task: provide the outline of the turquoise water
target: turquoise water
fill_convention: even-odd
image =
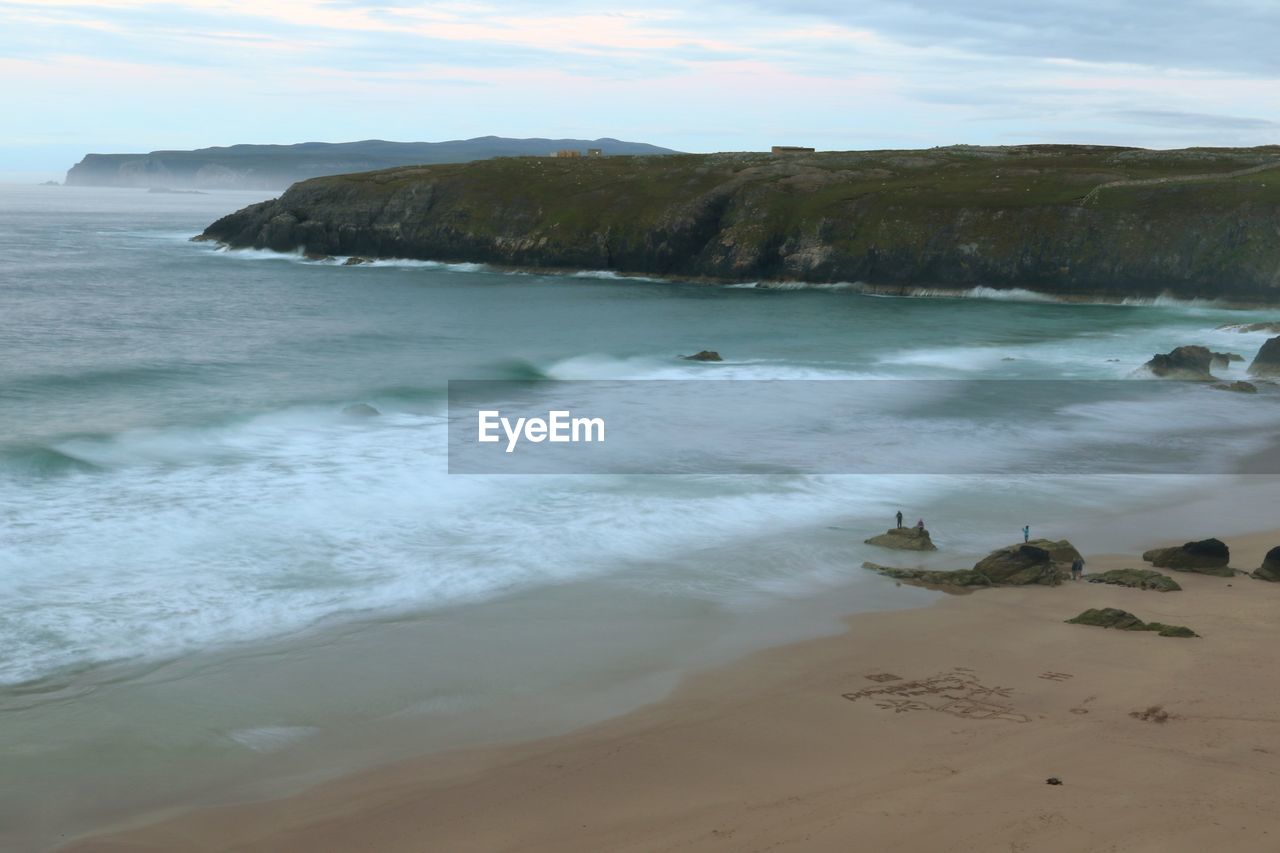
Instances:
[[[232,781],[277,779],[254,792],[279,791],[332,770],[397,754],[366,735],[371,723],[427,749],[563,728],[662,695],[681,671],[766,643],[838,629],[840,612],[924,603],[932,594],[892,587],[857,567],[877,555],[860,543],[903,507],[911,520],[923,515],[947,549],[933,564],[958,564],[1014,538],[1024,523],[1092,550],[1131,548],[1185,532],[1225,477],[1032,477],[997,480],[933,476],[462,477],[446,473],[444,387],[449,379],[521,378],[772,379],[1129,379],[1150,354],[1191,342],[1253,355],[1266,337],[1215,328],[1271,316],[1198,305],[1063,305],[1026,295],[956,300],[876,298],[837,288],[784,290],[616,279],[604,274],[526,275],[469,266],[390,261],[352,267],[188,242],[212,219],[260,198],[252,194],[154,195],[126,190],[0,187],[0,648],[0,785],[11,785],[0,819],[31,845],[148,804],[224,797]],[[1271,440],[1277,401],[1172,385],[1166,402],[1085,401],[1063,416],[1097,435],[1125,431],[1159,443],[1176,427],[1204,435],[1183,450],[1189,458],[1211,453],[1222,471]],[[1203,535],[1273,525],[1264,508],[1243,500]],[[953,453],[976,452],[963,396],[937,415],[953,426]],[[727,362],[704,366],[675,358],[705,348],[721,351]],[[377,407],[380,418],[354,419],[341,410],[358,401]],[[1041,429],[1015,414],[1047,401],[1010,401],[1020,430]],[[111,784],[123,772],[137,783],[128,793]],[[1045,418],[1046,442],[1063,424]]]

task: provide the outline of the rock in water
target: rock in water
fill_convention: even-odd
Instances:
[[[1249,367],[1249,374],[1260,376],[1280,376],[1280,336],[1269,340],[1263,345],[1255,359]]]
[[[365,403],[357,403],[346,406],[342,410],[343,415],[350,417],[356,417],[363,418],[379,416],[382,413],[374,407]]]
[[[1261,567],[1252,573],[1252,577],[1257,579],[1275,582],[1280,580],[1280,546],[1270,550],[1267,554]]]
[[[702,350],[695,354],[679,357],[685,360],[689,360],[709,362],[719,362],[723,360],[719,353],[715,351]]]
[[[1256,332],[1263,332],[1280,333],[1280,322],[1261,322],[1249,324],[1226,324],[1216,327],[1220,330],[1229,330],[1243,333]]]
[[[1156,622],[1146,623],[1131,613],[1117,608],[1088,609],[1076,617],[1065,621],[1070,624],[1076,624],[1130,631],[1154,631],[1160,636],[1175,637],[1199,637],[1195,632],[1184,626],[1174,626]]]
[[[1144,365],[1157,377],[1192,381],[1213,381],[1211,370],[1215,354],[1203,346],[1180,346],[1168,353],[1156,355]]]
[[[986,576],[993,583],[1015,585],[1035,584],[1058,585],[1061,581],[1063,566],[1054,559],[1053,551],[1035,544],[1023,543],[996,550],[975,564],[974,571]],[[1079,553],[1066,542],[1053,544],[1065,544],[1072,552]]]
[[[889,529],[886,533],[865,540],[865,544],[901,550],[928,551],[938,550],[932,542],[930,535],[926,529],[911,527]]]
[[[1143,559],[1159,568],[1229,577],[1234,576],[1234,570],[1228,568],[1230,554],[1228,546],[1219,540],[1212,538],[1194,542],[1189,542],[1181,546],[1169,548],[1152,549],[1143,554]]]
[[[1225,390],[1238,393],[1255,394],[1259,391],[1254,384],[1246,381],[1236,381],[1229,384],[1224,383],[1214,384],[1212,388],[1220,390]]]
[[[1180,585],[1170,577],[1156,571],[1129,568],[1113,570],[1089,576],[1087,582],[1118,585],[1147,590],[1154,590],[1164,592],[1181,590]]]
[[[343,265],[349,266],[373,263],[370,259],[359,256],[352,256],[347,258]]]

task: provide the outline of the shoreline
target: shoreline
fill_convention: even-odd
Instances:
[[[321,266],[354,267],[401,263],[436,264],[446,268],[463,265],[476,266],[492,273],[591,279],[713,286],[774,291],[836,291],[876,297],[919,299],[968,299],[998,301],[1023,301],[1046,304],[1115,306],[1122,307],[1155,307],[1166,301],[1172,305],[1235,311],[1268,311],[1280,309],[1280,302],[1255,302],[1185,297],[1166,292],[1156,296],[1144,295],[1116,296],[1106,292],[1059,294],[1038,290],[1030,286],[1003,286],[977,285],[966,287],[926,284],[877,284],[859,281],[784,279],[755,281],[707,276],[672,275],[661,273],[573,267],[504,265],[487,261],[450,260],[389,256],[310,256],[300,248],[289,253],[236,245],[199,233],[187,239],[193,243],[212,243],[217,251],[234,252],[243,251],[270,252],[284,257],[295,256],[304,262]],[[985,295],[986,291],[1002,294],[1027,294],[1030,298],[1004,298]],[[350,257],[365,258],[362,263],[348,264],[339,262]]]
[[[667,699],[563,736],[424,756],[339,778],[284,799],[150,816],[106,833],[84,836],[63,849],[86,853],[126,850],[421,850],[430,845],[451,850],[738,849],[743,840],[783,849],[846,849],[850,838],[877,850],[988,849],[1017,843],[1034,850],[1270,850],[1280,829],[1266,796],[1280,736],[1267,711],[1280,696],[1256,650],[1280,636],[1271,615],[1280,587],[1240,575],[1232,579],[1171,572],[1185,590],[1168,594],[1069,581],[1059,588],[1002,588],[943,598],[923,608],[858,614],[846,619],[844,633],[758,651],[727,665],[689,674]],[[1202,639],[1179,639],[1062,624],[1086,607],[1126,608],[1144,619],[1189,625]],[[991,714],[939,710],[932,691],[914,708],[881,691],[895,680],[918,681],[982,698]],[[1227,538],[1236,567],[1252,570],[1280,539],[1280,530]],[[1144,564],[1137,555],[1090,556],[1089,572]],[[1129,716],[1158,705],[1173,717],[1162,724]],[[1049,776],[1062,777],[1063,786],[1045,786]]]

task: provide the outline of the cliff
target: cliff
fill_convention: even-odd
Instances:
[[[503,159],[459,165],[403,168],[309,180],[294,185],[278,199],[254,205],[213,223],[202,236],[228,245],[314,253],[482,262],[520,267],[602,269],[630,273],[737,280],[857,281],[884,288],[1021,287],[1054,294],[1107,298],[1171,295],[1255,302],[1280,302],[1280,147],[1167,151],[1084,146],[957,147],[941,149],[799,155],[727,154],[561,160],[549,158]]]
[[[292,145],[240,145],[184,151],[155,151],[145,154],[89,154],[67,172],[67,185],[187,189],[282,189],[297,181],[320,176],[421,164],[464,162],[502,156],[544,155],[557,150],[599,148],[607,155],[664,154],[672,151],[647,144],[608,139],[588,140],[560,139],[511,139],[493,136],[434,143],[405,143],[376,140],[337,144],[312,142]]]

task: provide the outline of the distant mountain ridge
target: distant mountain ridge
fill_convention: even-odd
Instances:
[[[337,174],[367,171],[413,165],[467,162],[505,156],[545,156],[567,148],[585,153],[588,148],[600,148],[605,155],[659,155],[677,152],[649,144],[603,138],[594,140],[534,138],[522,139],[487,136],[470,139],[438,142],[394,142],[375,140],[341,143],[308,142],[290,145],[245,144],[184,151],[164,150],[141,154],[88,154],[67,172],[66,185],[186,189],[282,189],[300,180]]]

